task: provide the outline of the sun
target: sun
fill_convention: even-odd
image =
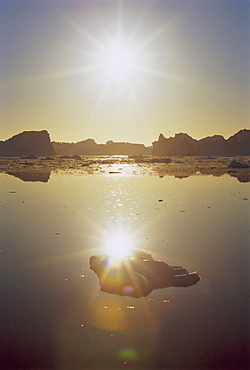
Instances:
[[[111,39],[105,49],[101,56],[101,61],[102,71],[105,76],[112,80],[119,85],[127,83],[131,80],[134,74],[136,69],[137,59],[136,54],[133,49],[133,48],[128,45],[122,37],[116,37]]]
[[[118,0],[116,27],[112,32],[101,16],[101,26],[96,28],[98,32],[92,33],[75,20],[59,7],[53,4],[53,8],[61,19],[68,24],[78,33],[82,36],[83,43],[77,50],[81,57],[79,60],[79,67],[57,71],[50,73],[37,75],[30,79],[25,79],[24,82],[32,82],[57,79],[77,75],[86,75],[91,74],[93,77],[93,85],[96,81],[100,81],[100,88],[97,95],[96,103],[93,108],[95,110],[101,105],[105,97],[113,85],[124,85],[131,94],[134,102],[137,102],[136,86],[143,86],[147,85],[147,77],[154,77],[169,80],[175,80],[185,82],[190,82],[182,77],[173,75],[168,73],[164,70],[159,69],[156,62],[159,53],[155,51],[154,42],[167,32],[168,28],[175,19],[161,23],[154,29],[150,32],[147,32],[148,24],[145,25],[144,37],[140,37],[140,29],[143,24],[144,16],[144,12],[138,17],[138,21],[131,29],[125,29],[126,22],[124,16],[123,2]]]

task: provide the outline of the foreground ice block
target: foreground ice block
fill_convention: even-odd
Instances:
[[[171,287],[188,287],[197,283],[200,279],[199,275],[196,272],[190,273],[185,269],[180,266],[170,266],[162,261],[154,260],[151,255],[143,251],[133,250],[126,257],[120,258],[115,258],[110,255],[94,256],[90,257],[90,267],[98,276],[101,290],[108,293],[124,296],[129,296],[137,298],[145,297],[155,289]]]

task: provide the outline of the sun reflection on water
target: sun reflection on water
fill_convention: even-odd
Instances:
[[[106,238],[105,244],[104,242],[105,253],[109,255],[111,259],[112,263],[117,263],[129,255],[129,254],[134,247],[134,242],[132,236],[127,234],[127,233],[120,231],[110,235]]]

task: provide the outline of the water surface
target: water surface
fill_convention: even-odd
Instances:
[[[76,171],[51,173],[48,182],[25,182],[8,174],[0,174],[1,193],[0,210],[1,251],[0,255],[1,273],[1,306],[2,366],[12,368],[18,367],[83,368],[189,368],[247,367],[249,348],[249,327],[248,323],[249,305],[249,212],[250,200],[248,183],[240,183],[237,179],[226,174],[219,177],[197,175],[182,179],[171,176],[161,177],[146,173],[138,175],[131,171],[127,177],[125,171],[105,171],[92,174],[83,174]],[[104,253],[108,238],[117,233],[124,234],[134,248],[141,249],[151,253],[155,259],[161,259],[171,265],[181,265],[191,271],[198,271],[202,279],[197,285],[189,288],[172,288],[153,291],[148,297],[139,299],[115,296],[100,292],[97,277],[89,268],[90,255]]]

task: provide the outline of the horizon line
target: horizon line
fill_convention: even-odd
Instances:
[[[147,148],[152,147],[154,142],[159,140],[160,135],[163,135],[165,139],[174,138],[177,134],[182,134],[187,135],[194,140],[198,141],[206,138],[210,138],[216,136],[220,136],[227,140],[241,131],[249,131],[250,129],[246,128],[242,128],[237,131],[233,134],[226,138],[221,134],[215,134],[206,136],[199,139],[193,138],[192,136],[185,132],[175,132],[174,135],[167,137],[162,133],[159,134],[157,139],[155,140],[149,145],[143,143],[124,141],[115,141],[111,139],[108,140],[104,143],[97,143],[95,139],[89,137],[85,139],[82,139],[78,141],[60,141],[52,140],[51,137],[50,131],[46,129],[36,130],[25,130],[16,134],[12,135],[12,136],[5,140],[0,140],[0,142],[4,142],[16,136],[25,132],[40,132],[45,131],[49,134],[50,140],[52,143],[73,144],[77,144],[77,143],[89,140],[93,140],[97,145],[107,145],[108,142],[123,144],[143,145]]]

